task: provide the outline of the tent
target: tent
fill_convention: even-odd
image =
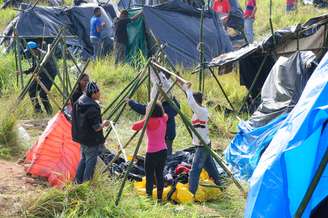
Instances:
[[[65,26],[64,38],[66,36],[66,43],[70,46],[78,47],[84,56],[90,56],[93,52],[91,43],[89,39],[89,31],[90,19],[93,15],[93,9],[99,5],[91,4],[85,4],[81,6],[74,6],[69,8],[57,7],[51,7],[37,6],[33,8],[29,5],[23,4],[21,5],[22,11],[11,22],[4,31],[4,35],[10,37],[8,38],[4,38],[0,40],[0,45],[6,43],[12,44],[14,40],[12,37],[14,28],[16,28],[18,35],[18,37],[26,39],[43,40],[50,42],[55,38],[61,28]],[[115,8],[111,4],[102,6],[102,19],[108,24],[103,32],[102,36],[108,44],[109,49],[111,50],[113,33],[112,29],[113,23],[112,21],[116,16]]]
[[[197,9],[188,4],[178,1],[172,2],[152,7],[148,6],[143,7],[143,21],[145,25],[145,39],[149,48],[153,47],[152,41],[148,39],[153,37],[161,43],[166,45],[164,51],[169,61],[174,65],[181,65],[187,68],[195,67],[199,62],[199,52],[197,48],[200,37],[200,10]],[[206,61],[210,61],[214,57],[218,55],[232,50],[231,42],[224,29],[222,23],[219,22],[214,15],[209,12],[206,12],[204,20],[205,52],[205,57]]]
[[[212,59],[209,64],[210,68],[218,67],[223,68],[239,61],[240,83],[243,85],[250,91],[250,95],[254,98],[258,96],[267,77],[277,59],[281,56],[285,56],[288,57],[292,55],[297,51],[312,51],[316,54],[322,53],[323,49],[327,47],[327,37],[328,31],[326,27],[328,23],[328,14],[312,18],[303,24],[299,24],[287,28],[274,31],[273,35],[267,37],[261,41],[247,46],[235,51],[221,55]]]
[[[71,181],[75,178],[76,172],[80,159],[80,145],[77,143],[72,141],[71,130],[71,124],[66,118],[64,114],[60,112],[53,117],[49,122],[46,128],[35,144],[27,151],[25,163],[29,166],[24,170],[29,174],[47,178],[50,185],[53,186],[62,186],[66,181]]]
[[[295,105],[301,95],[304,88],[314,69],[312,62],[315,57],[314,52],[297,52],[289,58],[281,57],[277,60],[266,80],[262,88],[261,97],[261,103],[257,109],[252,115],[248,121],[241,121],[238,126],[239,131],[225,151],[225,157],[228,163],[234,168],[241,178],[245,179],[249,179],[257,165],[261,155],[266,148],[281,125],[289,112]]]
[[[327,157],[327,147],[328,129],[326,124],[328,117],[328,76],[327,72],[328,66],[328,52],[314,72],[308,82],[298,102],[276,133],[268,147],[263,154],[250,180],[250,186],[245,213],[245,217],[309,217],[311,213],[328,195],[328,169],[324,164],[319,168],[323,170],[322,174],[318,174],[319,167]],[[313,193],[309,192],[310,185],[315,175],[319,179]],[[301,202],[305,206],[305,210],[303,214],[298,213]],[[304,201],[303,199],[307,192],[308,201]]]

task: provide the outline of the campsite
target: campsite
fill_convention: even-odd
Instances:
[[[0,107],[0,217],[248,217],[326,217],[328,213],[327,169],[328,157],[327,135],[328,39],[328,3],[323,0],[278,1],[264,0],[256,2],[256,14],[253,18],[254,42],[246,30],[247,10],[255,9],[243,0],[229,0],[229,13],[216,12],[215,1],[185,0],[155,1],[127,0],[91,1],[0,0]],[[119,22],[126,11],[128,21],[125,27],[127,36],[123,53],[120,54]],[[94,147],[98,149],[94,158],[94,173],[86,179],[86,172],[91,163],[91,152]],[[84,142],[93,137],[104,141],[93,147]],[[155,154],[165,151],[164,161],[153,153],[157,146],[164,146],[165,150],[156,150]],[[154,123],[165,129],[152,138]],[[81,110],[87,107],[98,109],[87,115]],[[83,159],[85,167],[81,182],[79,177]],[[85,125],[95,120],[99,123],[91,125],[87,131]],[[100,31],[101,49],[95,38]],[[95,29],[93,21],[95,17],[101,21]],[[155,172],[149,177],[150,162]],[[163,115],[156,115],[159,104]],[[199,111],[205,111],[208,116],[202,117]],[[87,98],[96,104],[83,102]],[[162,172],[156,171],[159,164]],[[86,78],[85,88],[81,87]],[[197,181],[194,191],[195,177]]]

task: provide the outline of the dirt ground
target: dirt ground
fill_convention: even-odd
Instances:
[[[41,188],[39,185],[33,184],[33,180],[25,176],[24,167],[13,162],[8,161],[0,160],[0,217],[21,217],[23,214],[23,204],[24,200],[29,198],[32,194],[35,195]]]

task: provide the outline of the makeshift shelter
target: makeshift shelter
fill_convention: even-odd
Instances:
[[[225,157],[227,161],[236,171],[241,178],[246,179],[250,178],[262,154],[283,122],[290,110],[294,107],[302,93],[303,90],[315,67],[311,64],[315,57],[314,52],[298,52],[289,58],[284,57],[280,57],[273,67],[262,88],[261,97],[261,103],[257,109],[253,114],[248,121],[241,121],[238,126],[238,132],[230,144],[225,151]]]
[[[145,25],[145,34],[144,39],[147,40],[148,49],[154,46],[149,38],[153,37],[161,44],[165,45],[164,51],[169,61],[174,65],[181,65],[187,68],[195,67],[199,62],[199,52],[197,48],[200,38],[200,10],[198,10],[188,4],[178,1],[176,1],[152,7],[147,6],[143,7],[143,21]],[[204,42],[205,46],[205,57],[206,61],[210,61],[214,57],[218,55],[232,50],[231,42],[224,29],[222,23],[219,22],[214,15],[209,12],[205,12],[204,27],[204,34],[205,38]]]
[[[71,124],[66,118],[64,114],[60,112],[55,115],[49,122],[43,133],[27,153],[25,163],[29,166],[25,169],[27,173],[36,176],[45,177],[51,186],[62,186],[65,182],[72,181],[75,177],[76,172],[80,159],[80,145],[77,143],[72,141],[71,130]]]
[[[327,34],[328,14],[313,18],[303,24],[299,24],[291,27],[275,31],[274,33],[260,42],[249,45],[241,49],[228,53],[223,54],[211,60],[208,67],[212,69],[217,68],[224,68],[231,65],[236,62],[239,62],[240,84],[245,86],[249,92],[245,98],[245,102],[250,95],[253,99],[259,96],[263,85],[271,69],[276,61],[280,56],[284,56],[288,57],[298,51],[311,51],[317,54],[322,53],[327,47]]]
[[[263,154],[250,180],[250,188],[245,213],[245,217],[310,217],[312,212],[320,213],[316,208],[328,195],[328,183],[327,178],[328,174],[327,163],[327,137],[328,101],[327,97],[328,91],[328,76],[327,72],[328,62],[328,54],[326,54],[310,78],[298,102],[283,123],[273,138],[273,139]]]
[[[82,55],[86,57],[93,54],[92,46],[89,38],[90,26],[90,19],[93,15],[93,9],[99,5],[91,4],[87,4],[80,6],[74,6],[69,8],[57,7],[51,7],[37,6],[32,9],[30,5],[22,4],[21,7],[22,11],[11,22],[6,28],[3,33],[5,37],[0,40],[0,46],[5,43],[9,44],[9,49],[14,41],[13,33],[16,29],[18,39],[28,39],[51,42],[63,26],[65,29],[63,36],[68,46],[79,48]],[[103,32],[102,36],[109,45],[107,50],[111,50],[113,33],[112,29],[113,23],[112,21],[116,16],[115,8],[111,4],[102,6],[102,19],[108,24]]]

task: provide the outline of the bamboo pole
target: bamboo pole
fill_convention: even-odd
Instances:
[[[119,156],[122,154],[122,150],[119,150],[115,156],[106,166],[104,170],[101,170],[103,173],[107,171],[112,165],[117,159],[118,161]],[[140,131],[138,131],[134,132],[134,133],[123,147],[124,149],[127,148],[127,147],[139,132]]]
[[[199,91],[202,93],[204,93],[204,6],[202,6],[201,16],[200,21],[200,35],[199,46],[199,50],[200,54],[199,55],[200,61],[199,78]]]
[[[60,40],[59,41],[61,34],[62,36],[63,30],[62,28],[59,33],[55,39],[50,49],[47,53],[43,58],[43,59],[40,64],[39,62],[31,77],[28,83],[25,87],[21,93],[18,97],[15,105],[17,108],[17,106],[23,98],[24,98],[32,83],[34,76],[38,76],[41,70],[45,64],[51,56],[54,51]]]
[[[84,67],[81,73],[80,73],[78,78],[74,85],[74,86],[66,100],[65,104],[64,102],[62,109],[61,107],[61,111],[63,111],[65,107],[68,103],[72,97],[74,92],[78,86],[80,81],[82,78],[83,74],[86,70],[90,62],[90,60],[88,60],[84,66]]]
[[[181,111],[172,101],[163,90],[161,87],[158,87],[160,91],[163,96],[171,106],[176,111],[185,122],[185,123],[192,131],[201,142],[202,145],[208,150],[211,155],[221,167],[227,174],[232,180],[235,184],[239,190],[240,190],[244,197],[246,197],[246,192],[243,188],[242,186],[236,178],[234,178],[233,174],[225,163],[223,159],[218,155],[206,144],[204,140],[197,131],[192,125],[189,120]]]
[[[21,61],[22,59],[20,49],[20,41],[17,34],[17,31],[16,26],[14,30],[15,41],[18,58],[17,61],[18,59],[18,69],[20,74],[21,86],[22,90],[24,86],[23,72],[22,69],[22,65]]]
[[[126,153],[124,149],[124,147],[121,142],[120,138],[117,131],[116,130],[114,123],[111,121],[110,122],[111,127],[113,130],[119,145],[119,150],[121,150],[123,154],[123,156],[126,162],[127,161],[128,161]]]
[[[233,111],[234,112],[236,112],[234,107],[227,95],[222,85],[211,68],[209,68],[211,74],[214,78],[219,86],[225,98]]]
[[[118,205],[121,198],[126,181],[129,173],[132,167],[134,161],[137,155],[140,148],[141,144],[142,143],[144,134],[145,134],[146,128],[152,113],[154,109],[156,103],[159,96],[159,92],[157,92],[157,93],[151,105],[151,106],[150,110],[148,114],[146,114],[145,120],[138,142],[133,155],[132,159],[129,164],[124,176],[123,181],[118,193],[115,203],[116,207]]]

